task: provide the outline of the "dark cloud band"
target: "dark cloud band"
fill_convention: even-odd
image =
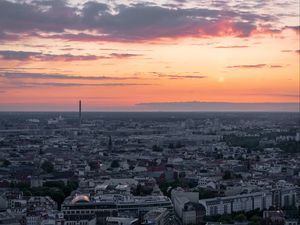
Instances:
[[[247,37],[253,33],[258,32],[260,24],[268,23],[276,21],[276,17],[271,15],[260,15],[246,11],[234,9],[190,8],[173,8],[152,4],[148,4],[144,3],[127,5],[118,5],[112,10],[110,5],[90,1],[86,3],[81,7],[77,6],[70,6],[67,1],[61,0],[37,1],[32,1],[28,3],[12,2],[5,0],[0,1],[0,29],[1,27],[0,39],[5,40],[15,40],[33,36],[48,38],[56,38],[74,41],[104,41],[135,42],[166,38],[195,37],[224,36]],[[264,27],[264,32],[271,32],[275,29]]]

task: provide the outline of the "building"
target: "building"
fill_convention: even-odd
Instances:
[[[146,213],[144,216],[143,220],[142,225],[169,225],[171,220],[169,211],[165,208],[159,208],[152,210]]]
[[[171,193],[171,197],[176,215],[181,219],[183,224],[198,224],[202,222],[203,222],[203,217],[205,216],[206,212],[206,211],[205,207],[198,202],[199,198],[199,193],[197,192],[185,192],[181,189],[173,189]]]
[[[277,211],[264,211],[263,214],[263,219],[264,219],[266,224],[269,225],[283,225],[285,224],[285,220],[283,211],[279,210]]]
[[[0,209],[0,224],[11,225],[18,225],[20,224],[16,217],[10,212],[5,210],[6,211]]]
[[[225,197],[220,197],[200,200],[199,202],[205,206],[206,211],[206,215],[210,216],[220,214],[230,214],[234,212],[243,211],[247,212],[253,210],[257,209],[262,210],[269,209],[271,206],[276,208],[280,208],[292,206],[296,206],[296,188],[285,188],[283,189],[278,189],[269,191],[259,192],[253,192],[255,193],[237,195]]]
[[[92,196],[86,195],[81,195],[71,196],[65,199],[62,205],[62,212],[64,213],[64,217],[66,221],[66,225],[74,225],[79,223],[79,221],[81,225],[87,225],[89,221],[96,217],[99,222],[99,220],[104,221],[108,217],[118,217],[124,215],[128,217],[136,218],[140,218],[149,211],[158,208],[165,208],[171,211],[173,208],[171,200],[167,197],[163,196],[137,196],[117,194],[104,194],[102,195],[96,195]]]
[[[278,189],[272,190],[273,200],[273,205],[277,208],[279,208],[291,206],[295,206],[296,204],[297,191],[295,187],[290,187],[292,188],[288,188]]]
[[[139,224],[139,220],[136,218],[131,218],[115,217],[107,217],[106,220],[106,225],[137,225]]]
[[[40,197],[34,196],[29,199],[27,203],[26,220],[26,224],[29,225],[40,225],[42,220],[43,220],[43,216],[47,215],[48,212],[52,211],[57,209],[57,205],[55,201],[53,200],[48,196],[43,197],[39,196]]]
[[[205,207],[206,211],[206,215],[208,216],[220,214],[229,214],[234,212],[243,211],[247,212],[256,209],[261,209],[259,210],[267,209],[273,205],[272,202],[272,197],[273,197],[271,192],[254,192],[256,193],[238,195],[226,197],[220,197],[208,199],[199,200],[200,203]]]

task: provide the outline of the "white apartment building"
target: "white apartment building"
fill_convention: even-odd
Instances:
[[[233,212],[243,211],[247,212],[256,209],[261,209],[259,210],[268,209],[271,205],[272,207],[272,193],[270,192],[257,192],[255,193],[247,194],[231,196],[227,197],[222,197],[207,199],[199,200],[199,204],[200,203],[205,207],[206,211],[206,215],[209,216],[219,214],[229,214]]]

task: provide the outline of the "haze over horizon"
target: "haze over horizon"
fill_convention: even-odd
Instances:
[[[299,4],[298,0],[282,1],[261,1],[217,0],[213,1],[181,0],[138,1],[128,0],[113,1],[97,0],[51,0],[47,1],[35,0],[2,0],[0,6],[0,111],[76,111],[78,99],[83,100],[85,111],[288,111],[299,112],[300,47]]]
[[[83,105],[83,112],[299,112],[299,103],[242,103],[220,102],[198,102],[194,101],[192,102],[163,102],[141,103],[130,106],[124,107],[106,107],[96,106],[92,107]],[[22,112],[78,112],[78,106],[74,102],[73,106],[67,104],[64,108],[60,107],[44,106],[41,111],[40,105],[36,106],[31,106],[28,108],[21,106],[20,108],[16,107],[12,107],[8,110],[2,110],[2,112],[12,112],[17,111]]]

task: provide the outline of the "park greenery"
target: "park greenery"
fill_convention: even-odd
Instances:
[[[237,147],[241,147],[245,148],[250,151],[254,151],[259,150],[259,151],[263,150],[263,148],[260,144],[261,137],[259,136],[242,136],[230,135],[226,135],[222,138],[226,143],[228,146]],[[269,147],[279,148],[280,149],[286,153],[300,153],[300,142],[291,140],[289,141],[283,141],[275,144],[271,144]]]
[[[54,167],[52,163],[49,161],[44,161],[41,166],[42,170],[47,173],[50,173],[54,171]]]
[[[222,223],[233,224],[237,222],[243,222],[248,221],[248,224],[251,225],[259,225],[263,224],[262,211],[261,211],[258,209],[247,212],[235,212],[231,214],[227,214],[210,216],[206,216],[204,219],[205,221],[216,222]]]
[[[163,182],[159,185],[160,189],[163,193],[165,195],[169,197],[171,196],[171,193],[172,189],[179,187],[186,188],[191,188],[190,184],[187,181],[183,180],[176,180],[172,182]],[[195,191],[193,192],[199,192],[199,199],[204,199],[217,197],[219,195],[217,191],[212,190],[204,188],[197,188],[193,190]]]
[[[242,137],[234,135],[225,135],[223,138],[226,143],[228,146],[237,147],[239,146],[245,148],[249,150],[259,150],[261,149],[259,145],[260,139],[262,139],[258,136],[252,136],[246,137],[244,136]]]
[[[52,198],[58,205],[59,210],[61,208],[60,207],[65,198],[69,196],[74,189],[75,191],[78,187],[78,182],[75,180],[69,180],[66,184],[62,181],[47,181],[43,183],[43,186],[39,187],[30,187],[30,184],[27,182],[11,183],[10,187],[14,188],[18,188],[21,192],[22,191],[25,196],[48,196]]]
[[[2,159],[1,161],[0,159],[0,167],[7,167],[12,164],[11,163],[10,161],[6,159]]]
[[[300,142],[298,141],[299,142],[293,141],[288,141],[286,142],[282,142],[278,144],[278,147],[282,150],[287,153],[300,153]]]
[[[113,160],[111,163],[111,168],[119,168],[120,166],[120,164],[118,160]]]

